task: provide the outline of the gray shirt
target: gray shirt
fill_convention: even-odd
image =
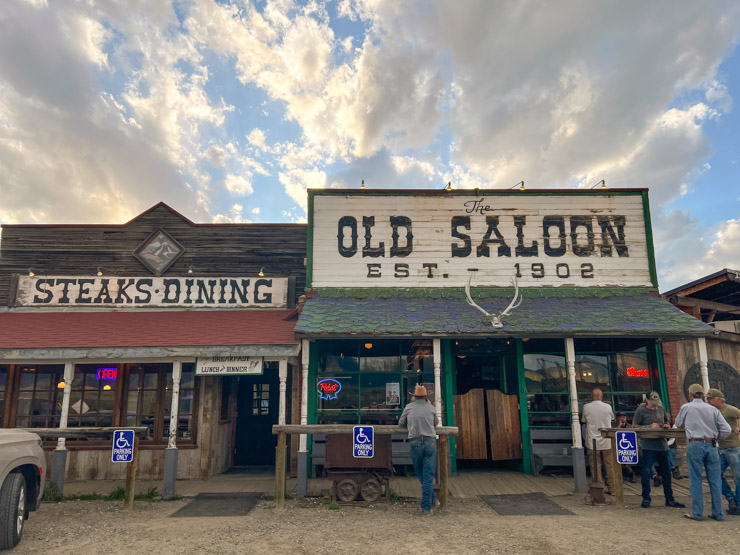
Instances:
[[[723,439],[733,431],[718,409],[707,403],[702,399],[693,399],[693,401],[682,406],[676,419],[676,427],[685,427],[686,436],[689,439],[695,438],[700,439]]]
[[[408,438],[414,438],[427,437],[434,438],[436,434],[435,429],[438,421],[434,405],[423,399],[417,399],[406,405],[399,421],[399,426],[408,427]]]
[[[669,423],[664,407],[660,404],[654,409],[649,409],[644,403],[637,408],[634,414],[632,423],[633,427],[652,427],[653,422],[661,426]],[[666,438],[640,438],[640,446],[643,450],[666,451],[669,449]]]

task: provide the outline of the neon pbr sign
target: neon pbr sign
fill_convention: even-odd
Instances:
[[[334,379],[329,378],[321,380],[317,383],[317,391],[321,399],[328,400],[336,399],[342,387],[340,382]]]

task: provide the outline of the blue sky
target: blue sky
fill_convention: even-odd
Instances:
[[[650,187],[658,269],[662,291],[726,267],[740,268],[739,114],[734,100],[740,97],[740,4],[731,0],[702,3],[685,0],[605,2],[567,0],[552,3],[481,0],[312,0],[213,1],[7,0],[0,2],[0,223],[122,223],[161,200],[199,222],[305,222],[307,187],[358,187],[363,178],[370,188],[440,188],[450,180],[454,188],[508,188],[522,179],[532,188],[586,188],[604,178],[610,188]]]

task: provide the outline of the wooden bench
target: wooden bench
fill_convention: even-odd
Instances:
[[[548,467],[565,466],[572,467],[573,463],[572,454],[572,437],[571,430],[567,429],[530,429],[530,435],[532,463],[532,470],[534,475],[538,475],[543,468]]]

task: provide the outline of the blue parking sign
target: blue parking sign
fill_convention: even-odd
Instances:
[[[630,431],[616,431],[617,453],[617,459],[619,464],[638,464],[637,436],[636,432]]]
[[[372,458],[374,455],[374,430],[372,426],[353,426],[353,458]]]
[[[112,462],[132,462],[134,450],[134,430],[114,430],[112,449]]]

